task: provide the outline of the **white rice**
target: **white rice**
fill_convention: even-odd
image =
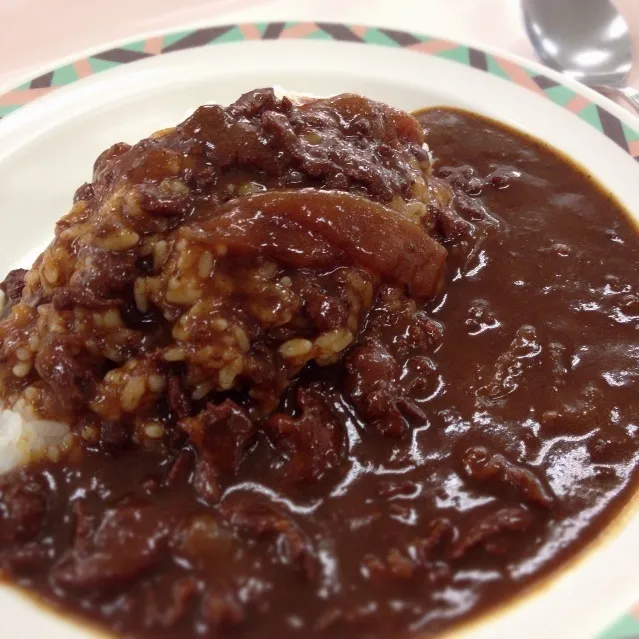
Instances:
[[[54,457],[62,450],[65,439],[70,434],[70,429],[68,425],[58,422],[46,420],[34,420],[23,416],[20,412],[13,410],[5,410],[0,402],[0,475],[28,462],[45,456]],[[288,97],[295,103],[299,104],[323,97],[314,94],[297,92],[275,85],[273,89],[277,98]],[[0,290],[0,313],[5,303],[5,294]],[[189,109],[185,114],[185,119],[194,113],[196,109]],[[205,104],[218,104],[218,102],[212,101]],[[427,144],[423,147],[430,153]],[[169,126],[175,126],[172,122]]]
[[[0,409],[0,475],[28,462],[46,455],[52,456],[59,453],[64,441],[70,430],[69,426],[58,422],[43,420],[25,420],[19,412],[11,410],[4,410]]]

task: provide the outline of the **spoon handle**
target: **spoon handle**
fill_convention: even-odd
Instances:
[[[632,87],[626,86],[619,89],[618,88],[619,94],[626,102],[628,104],[634,108],[635,112],[639,113],[639,91]]]
[[[639,91],[630,86],[620,87],[603,86],[601,87],[592,87],[609,96],[615,96],[620,98],[638,114],[639,114]]]

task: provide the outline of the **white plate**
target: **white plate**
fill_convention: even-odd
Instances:
[[[133,45],[114,45],[110,52],[74,62],[0,97],[0,114],[46,90],[46,85],[57,82],[67,85],[21,107],[0,122],[0,191],[4,218],[0,243],[0,273],[31,262],[50,239],[54,222],[67,211],[75,188],[90,178],[92,163],[100,152],[116,141],[136,141],[153,131],[181,120],[189,109],[206,101],[230,102],[249,89],[277,84],[296,91],[327,95],[350,90],[408,110],[431,105],[454,105],[485,114],[539,137],[577,160],[632,212],[639,212],[639,169],[629,150],[639,154],[638,120],[604,98],[537,65],[525,63],[505,54],[490,54],[440,41],[361,27],[326,26],[308,23],[270,26],[252,25],[209,33],[226,42],[156,56],[163,50],[203,40],[202,32],[146,39]],[[561,637],[592,637],[639,596],[639,575],[633,561],[639,536],[639,515],[627,508],[622,524],[619,520],[572,565],[508,606],[454,634],[475,639]],[[4,639],[42,636],[51,639],[86,638],[94,633],[44,610],[10,588],[0,587],[1,635]],[[143,57],[144,50],[151,56],[95,74],[110,59]],[[90,75],[76,83],[76,75]]]

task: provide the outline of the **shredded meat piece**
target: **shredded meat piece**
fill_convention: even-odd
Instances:
[[[75,291],[82,291],[90,293],[99,298],[108,298],[112,300],[111,305],[117,304],[117,296],[133,283],[138,271],[135,254],[127,253],[118,253],[91,246],[85,246],[79,250],[77,260],[76,268],[69,281],[70,287]]]
[[[4,281],[0,285],[0,289],[6,296],[6,301],[9,307],[13,306],[20,300],[25,283],[24,280],[27,270],[25,269],[14,269],[8,273]]]
[[[283,414],[275,414],[266,423],[265,428],[275,441],[277,447],[284,455],[286,460],[281,470],[288,479],[295,482],[316,481],[339,464],[344,454],[344,434],[341,424],[328,407],[320,388],[300,388],[297,393],[297,399],[301,414],[298,418]]]
[[[305,278],[299,277],[295,283],[299,288],[301,297],[304,301],[303,310],[308,316],[313,325],[323,332],[337,329],[342,326],[348,325],[350,309],[349,304],[338,296],[327,294],[326,290],[312,277]]]
[[[218,405],[210,404],[194,418],[186,419],[180,422],[180,426],[186,431],[201,456],[216,469],[221,472],[232,473],[236,472],[247,449],[250,445],[256,432],[256,428],[246,411],[230,399]]]
[[[376,199],[389,200],[397,193],[408,193],[411,183],[404,177],[413,173],[415,169],[397,150],[400,145],[409,145],[418,162],[428,165],[428,156],[422,151],[423,134],[415,120],[403,112],[384,106],[383,111],[373,102],[352,94],[346,94],[320,101],[310,100],[294,104],[287,98],[277,101],[271,89],[262,89],[243,96],[226,110],[216,105],[200,107],[182,126],[185,132],[210,141],[210,154],[215,165],[223,167],[234,163],[258,167],[268,175],[287,175],[289,183],[295,177],[291,169],[309,178],[314,178],[319,185],[341,181],[345,185],[358,185]]]
[[[290,515],[286,514],[273,505],[257,499],[253,496],[233,494],[220,503],[220,511],[231,527],[250,536],[260,538],[273,538],[276,542],[276,552],[283,563],[292,565],[297,568],[306,580],[311,580],[317,575],[318,569],[316,552],[310,539],[295,522]]]
[[[59,311],[69,310],[76,306],[83,306],[93,310],[104,310],[124,306],[124,301],[120,299],[114,299],[97,296],[91,289],[82,289],[71,287],[61,287],[54,292],[52,296],[52,303],[55,309]]]
[[[36,477],[24,476],[24,480],[20,482],[8,482],[0,485],[0,546],[16,542],[24,542],[34,539],[42,530],[47,512],[46,487],[43,480]]]
[[[441,326],[423,311],[418,309],[415,300],[407,296],[404,291],[397,287],[391,286],[381,286],[375,303],[369,315],[369,319],[364,335],[383,342],[391,354],[401,361],[417,354],[422,355],[426,352],[433,351],[441,344],[443,335]]]
[[[485,543],[491,538],[503,532],[519,532],[527,530],[532,523],[533,517],[530,512],[522,508],[504,508],[486,517],[473,526],[454,543],[450,551],[451,558],[458,559],[462,557],[475,546]]]
[[[86,351],[82,342],[77,336],[69,335],[49,334],[41,344],[35,359],[35,366],[40,376],[49,386],[59,399],[77,406],[81,405],[85,400],[86,395],[91,394],[97,381],[95,371],[92,365],[92,357]]]
[[[71,548],[61,557],[52,570],[53,579],[62,587],[78,590],[121,588],[123,583],[135,581],[157,563],[165,549],[169,530],[156,509],[149,506],[120,506],[107,511],[89,542],[83,534],[77,537],[78,545]]]
[[[445,541],[446,537],[452,537],[454,529],[450,521],[443,518],[438,518],[431,523],[428,532],[426,536],[417,538],[413,543],[417,555],[423,563],[428,561],[433,551]]]
[[[463,458],[464,470],[469,477],[482,481],[494,479],[510,487],[528,501],[536,503],[546,508],[551,508],[554,502],[554,497],[550,491],[538,477],[530,470],[508,460],[501,454],[493,453],[483,446],[476,446],[467,450]]]
[[[346,380],[346,389],[365,423],[378,430],[381,434],[396,437],[403,437],[410,427],[407,416],[418,419],[425,419],[425,415],[417,405],[402,396],[399,380],[401,370],[397,362],[380,341],[368,340],[365,344],[357,348],[347,360],[346,367],[348,374]]]

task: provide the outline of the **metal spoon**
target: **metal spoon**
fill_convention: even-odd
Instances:
[[[627,23],[609,0],[522,0],[525,27],[536,54],[543,63],[601,92],[621,97],[639,113],[639,92],[626,84],[633,63],[633,52]]]

